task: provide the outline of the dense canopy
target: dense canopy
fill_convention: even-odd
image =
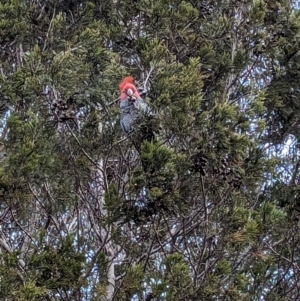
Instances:
[[[299,180],[300,150],[300,16],[298,1],[278,0],[217,0],[213,1],[151,0],[90,0],[2,0],[0,4],[0,285],[0,300],[27,301],[41,300],[112,301],[132,300],[147,301],[235,301],[300,301],[300,184]],[[133,138],[125,136],[120,126],[118,85],[124,76],[133,76],[154,116],[150,123],[155,133],[155,141],[142,143],[139,153],[134,146]],[[136,136],[148,121],[142,118],[135,125]]]

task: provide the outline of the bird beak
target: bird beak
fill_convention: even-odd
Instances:
[[[132,89],[128,88],[130,89],[127,89],[127,93],[126,93],[130,98],[133,94],[133,93]]]

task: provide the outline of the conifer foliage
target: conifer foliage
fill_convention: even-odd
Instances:
[[[27,301],[43,300],[86,301],[100,300],[115,301],[137,300],[178,301],[206,300],[273,301],[300,300],[300,234],[299,229],[300,207],[299,171],[300,119],[300,13],[297,1],[281,0],[198,1],[166,0],[101,0],[81,1],[2,0],[0,6],[0,300]],[[133,135],[138,135],[140,129],[152,129],[156,139],[144,139],[137,152],[132,137],[125,136],[120,126],[119,96],[118,85],[126,75],[135,78],[140,94],[151,109],[151,118],[137,118]]]

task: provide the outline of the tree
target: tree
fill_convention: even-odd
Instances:
[[[45,1],[7,0],[0,4],[1,77],[0,81],[1,116],[0,221],[0,297],[4,300],[173,300],[299,300],[299,120],[300,116],[299,87],[299,50],[300,15],[293,2],[284,0],[276,1],[167,1],[163,0],[119,1]],[[128,138],[123,135],[119,122],[118,83],[126,75],[133,76],[146,93],[144,97],[155,115],[150,126],[159,133],[154,141],[142,143],[140,155]],[[141,119],[137,126],[146,126]]]

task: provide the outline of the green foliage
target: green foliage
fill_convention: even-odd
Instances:
[[[263,23],[264,17],[265,19],[266,9],[266,5],[264,1],[256,0],[254,0],[250,12],[250,19],[253,23],[260,24],[258,23]]]
[[[0,291],[0,297],[3,298],[7,297],[15,290],[19,288],[21,284],[21,280],[17,272],[16,268],[18,265],[18,260],[17,262],[18,254],[15,252],[11,254],[2,254],[1,259],[2,263],[0,266],[0,272],[1,276],[0,283],[1,290]]]
[[[153,295],[157,297],[162,295],[166,295],[166,300],[177,300],[181,298],[190,294],[191,277],[188,265],[186,261],[181,254],[175,253],[168,256],[162,263],[163,269],[162,277],[159,282],[153,288]]]
[[[296,300],[299,287],[295,280],[298,276],[299,171],[300,69],[300,12],[293,7],[292,1],[264,1],[256,0],[234,1],[169,1],[165,0],[117,1],[43,1],[8,0],[0,2],[0,231],[0,299],[27,300],[172,300]],[[124,137],[119,123],[118,85],[123,76],[134,76],[136,86],[147,90],[145,98],[155,116],[138,120],[133,135]],[[148,126],[156,132],[153,142],[141,142],[141,129]]]
[[[30,281],[30,282],[27,283],[23,285],[23,287],[15,294],[14,295],[15,300],[20,301],[30,301],[39,300],[44,297],[45,297],[46,293],[46,289],[38,287],[37,287],[35,283]]]
[[[85,256],[81,253],[76,251],[73,245],[73,237],[69,236],[63,240],[61,246],[56,250],[47,246],[43,248],[39,248],[38,252],[34,253],[29,260],[29,265],[32,275],[36,280],[37,286],[49,289],[56,289],[61,288],[69,290],[71,289],[75,289],[83,284],[80,278],[82,270],[82,264]]]
[[[142,287],[143,271],[141,266],[137,265],[133,265],[126,273],[126,275],[123,282],[122,287],[125,293],[128,297],[132,296],[134,294],[143,292],[142,291]]]
[[[231,273],[230,262],[229,262],[225,260],[220,260],[216,266],[215,273],[217,275],[229,275]]]

